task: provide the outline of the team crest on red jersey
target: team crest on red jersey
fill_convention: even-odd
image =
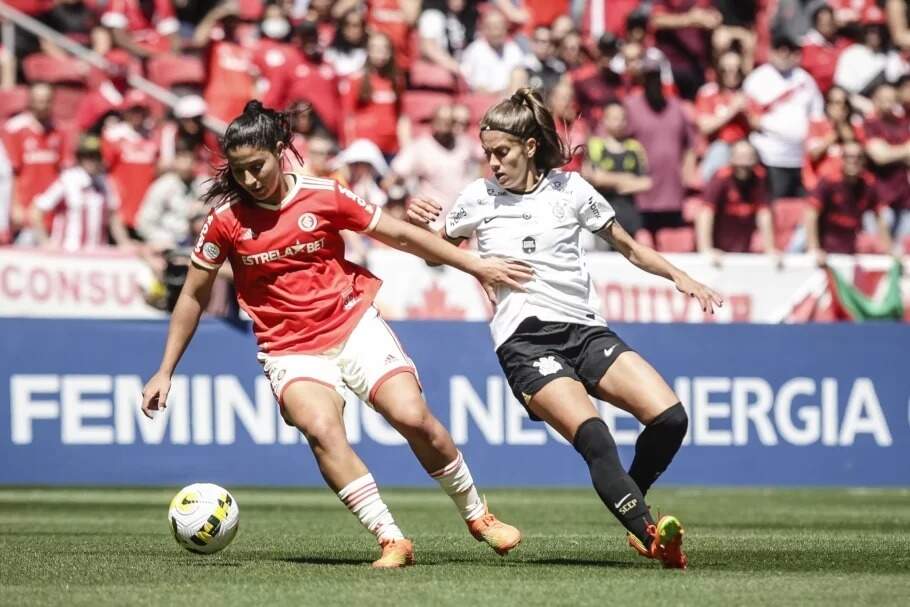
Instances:
[[[298,225],[301,230],[307,232],[311,232],[316,228],[317,224],[317,220],[315,216],[311,213],[305,213],[299,217],[298,221]]]

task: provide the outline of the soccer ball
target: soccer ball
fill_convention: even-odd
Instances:
[[[239,525],[239,506],[231,494],[225,489],[215,484],[197,483],[182,488],[171,501],[168,516],[172,532],[178,544],[187,550],[199,554],[213,554],[227,547],[236,535]]]

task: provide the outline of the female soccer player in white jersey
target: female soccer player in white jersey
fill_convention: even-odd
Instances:
[[[466,187],[447,216],[443,237],[456,244],[476,234],[481,257],[522,259],[534,269],[534,277],[521,291],[502,286],[491,327],[498,358],[516,398],[525,405],[533,419],[545,421],[574,445],[589,466],[593,484],[603,503],[629,531],[629,544],[643,555],[660,560],[666,567],[685,568],[688,561],[682,549],[683,528],[677,518],[667,515],[654,523],[643,496],[672,460],[686,433],[688,418],[678,398],[656,371],[606,326],[579,243],[580,229],[586,229],[609,241],[617,251],[643,270],[670,279],[680,291],[697,299],[706,311],[723,302],[717,294],[678,269],[653,250],[636,242],[615,220],[611,205],[577,173],[556,170],[569,160],[568,148],[557,133],[553,117],[534,89],[522,89],[489,110],[481,122],[480,138],[495,180],[480,179]],[[636,444],[635,458],[628,473],[622,468],[613,437],[593,406],[589,394],[632,413],[645,427]],[[424,226],[438,217],[439,207],[430,201],[416,201],[409,206],[409,220]]]
[[[252,101],[227,129],[222,146],[228,162],[216,176],[205,198],[217,203],[206,220],[192,256],[192,264],[173,313],[160,368],[143,389],[143,411],[149,416],[165,406],[173,372],[194,332],[221,263],[231,262],[239,303],[251,317],[260,352],[258,356],[279,403],[283,418],[306,436],[324,478],[346,506],[379,541],[382,554],[373,567],[390,568],[413,564],[413,546],[403,535],[380,496],[375,481],[347,441],[342,418],[344,388],[348,388],[375,409],[406,438],[420,462],[455,503],[473,536],[504,555],[520,543],[521,533],[489,513],[472,480],[472,475],[448,432],[431,413],[420,391],[415,366],[372,304],[381,282],[365,269],[345,260],[341,229],[363,232],[392,246],[455,267],[476,276],[491,297],[494,290],[518,289],[531,274],[522,263],[483,259],[467,253],[417,227],[390,217],[334,181],[282,172],[281,159],[285,150],[294,153],[289,117]]]

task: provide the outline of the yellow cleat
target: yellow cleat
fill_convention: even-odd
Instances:
[[[372,568],[383,569],[388,569],[399,568],[413,565],[415,561],[412,540],[404,539],[397,540],[387,540],[379,542],[382,551],[380,558],[372,563]]]
[[[486,542],[498,555],[503,556],[520,544],[522,537],[520,530],[515,527],[502,522],[486,509],[485,501],[485,513],[482,517],[467,522],[470,533],[476,540]]]

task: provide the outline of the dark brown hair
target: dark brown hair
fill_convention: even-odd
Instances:
[[[500,102],[488,110],[481,121],[480,131],[501,131],[524,141],[534,138],[537,143],[537,150],[533,158],[535,166],[542,173],[567,164],[571,159],[571,152],[568,145],[558,133],[552,112],[545,104],[538,90],[531,88],[521,88],[507,99]]]
[[[390,82],[396,95],[396,99],[399,101],[402,93],[402,79],[399,72],[395,58],[395,49],[390,38],[386,34],[379,32],[371,32],[368,37],[380,37],[384,39],[389,47],[390,54],[389,59],[385,65],[378,67],[372,65],[368,58],[364,66],[357,100],[359,105],[366,105],[370,103],[373,95],[373,88],[371,78],[371,74],[375,73],[382,78]]]
[[[257,100],[252,100],[245,105],[243,113],[230,123],[220,143],[222,152],[226,155],[232,148],[247,147],[268,151],[278,155],[278,145],[283,144],[303,165],[303,160],[292,144],[294,133],[291,126],[296,112],[281,112],[265,107]],[[219,202],[248,201],[246,191],[235,181],[229,162],[225,163],[216,169],[216,173],[209,181],[209,188],[201,197],[204,203]]]

